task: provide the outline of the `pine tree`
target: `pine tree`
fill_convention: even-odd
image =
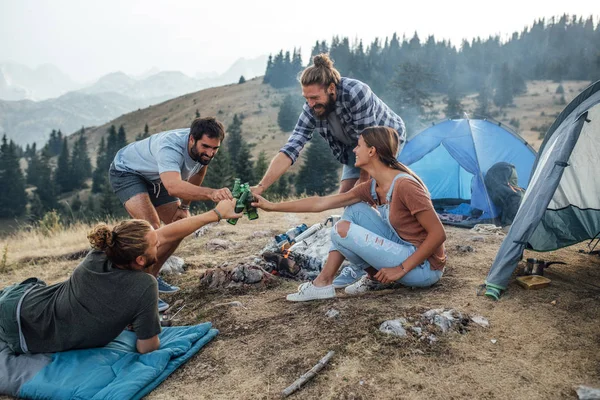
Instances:
[[[87,140],[85,136],[82,132],[75,142],[74,149],[72,153],[70,170],[71,172],[71,176],[72,188],[83,188],[85,185],[85,180],[92,176],[92,168],[87,149]]]
[[[117,136],[116,149],[117,149],[114,154],[113,157],[117,152],[128,144],[128,141],[127,141],[125,129],[123,125],[122,124],[119,128]]]
[[[13,141],[8,142],[5,134],[2,139],[2,144],[0,147],[0,187],[3,187],[0,191],[0,217],[12,217],[21,215],[25,212],[25,208],[27,203],[27,196],[25,190],[25,180],[19,164],[19,159],[17,155],[16,146]]]
[[[287,95],[284,99],[280,107],[278,115],[278,122],[279,126],[283,132],[289,132],[293,130],[296,124],[301,109],[298,108],[296,103],[297,103],[292,95]]]
[[[259,154],[257,159],[255,165],[254,175],[257,181],[258,182],[264,175],[268,168],[268,162],[266,157],[266,153],[263,149]]]
[[[242,84],[246,82],[246,80],[242,74],[239,79],[238,84]]]
[[[457,117],[462,118],[464,113],[464,108],[462,104],[458,93],[457,92],[456,87],[453,83],[450,87],[446,101],[446,106],[444,110],[445,116],[448,118],[453,118]]]
[[[34,192],[34,196],[38,198],[34,202],[38,206],[31,208],[37,208],[31,210],[36,219],[41,219],[46,212],[59,209],[58,196],[59,191],[56,185],[55,180],[51,171],[50,160],[52,156],[50,148],[45,147],[41,153],[39,168],[38,182],[41,183]]]
[[[28,162],[27,177],[26,181],[28,185],[38,186],[39,184],[40,159],[40,155],[37,152],[36,147],[36,143],[34,143],[31,148],[30,156],[29,157]]]
[[[195,116],[195,118],[200,118],[201,116],[200,111],[199,113],[199,109],[196,109]]]
[[[503,108],[508,106],[513,103],[513,98],[512,77],[507,62],[502,65],[501,71],[499,77],[496,82],[496,86],[494,96],[494,102],[498,107]]]
[[[231,160],[229,156],[229,152],[225,149],[221,148],[211,161],[203,183],[202,186],[217,189],[226,187],[230,188],[232,185],[234,172]]]
[[[488,84],[485,83],[482,85],[476,100],[477,102],[477,107],[475,113],[478,117],[483,118],[488,117],[490,113],[490,92]]]
[[[236,177],[240,179],[242,183],[249,182],[252,186],[255,182],[254,171],[254,165],[248,144],[244,141],[242,141],[237,158],[233,161],[234,167],[236,173]]]
[[[58,159],[57,167],[55,171],[55,181],[58,187],[60,193],[63,193],[72,190],[73,186],[71,181],[72,173],[70,161],[70,155],[69,153],[67,139],[64,137],[62,149]]]
[[[407,62],[401,65],[395,79],[392,83],[394,90],[393,95],[396,110],[405,122],[408,132],[417,132],[421,129],[424,122],[432,118],[433,102],[431,99],[431,88],[435,81],[435,75],[423,65],[413,62]],[[411,42],[419,41],[416,33]]]
[[[304,159],[304,163],[299,172],[296,181],[296,193],[300,194],[304,192],[309,195],[325,195],[330,193],[336,189],[338,184],[340,164],[335,159],[331,157],[331,152],[327,143],[320,135],[314,135],[310,145],[303,155]]]
[[[102,137],[99,146],[97,153],[96,168],[93,173],[92,193],[98,193],[102,192],[102,187],[108,183],[108,169],[111,161],[108,156],[104,137]]]
[[[118,199],[108,184],[103,186],[101,198],[100,203],[100,214],[106,216],[116,216],[122,213],[122,208],[120,203]]]
[[[242,123],[240,119],[237,114],[234,114],[232,123],[228,126],[227,131],[226,147],[229,152],[230,159],[231,159],[233,163],[237,159],[241,145],[243,140],[241,134],[241,127]]]

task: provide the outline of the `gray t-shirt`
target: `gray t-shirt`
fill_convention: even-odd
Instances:
[[[143,271],[122,270],[115,267],[102,251],[90,251],[86,257],[74,271],[68,280],[51,286],[35,288],[25,296],[21,310],[21,320],[23,333],[29,351],[33,353],[65,351],[71,349],[91,348],[104,346],[113,340],[131,323],[138,339],[149,339],[161,332],[158,310],[158,289],[156,279]]]
[[[152,182],[156,182],[160,180],[160,174],[164,172],[179,172],[183,180],[187,180],[198,172],[204,166],[192,159],[188,153],[189,128],[163,132],[153,135],[143,140],[134,142],[119,150],[115,156],[114,163],[116,170],[137,173],[143,176],[148,180]]]
[[[356,146],[357,142],[356,139],[354,139],[344,130],[339,117],[334,110],[327,115],[327,121],[329,125],[329,128],[333,136],[337,139],[342,143],[348,146]]]

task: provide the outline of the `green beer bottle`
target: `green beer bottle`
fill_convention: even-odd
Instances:
[[[259,218],[258,211],[257,213],[257,208],[251,205],[251,203],[256,200],[255,199],[252,193],[249,191],[248,193],[248,197],[246,203],[246,207],[247,215],[249,220],[254,220]]]
[[[236,199],[238,199],[241,193],[241,182],[239,178],[236,178],[234,182],[234,185],[232,191],[232,196]]]
[[[232,195],[237,202],[236,203],[236,212],[238,212],[237,209],[239,204],[239,200],[242,194],[242,192],[244,187],[245,186],[240,183],[241,182],[239,178],[236,178],[234,182],[234,186],[232,191]],[[233,219],[227,219],[227,222],[232,225],[236,225],[238,220],[237,218]]]

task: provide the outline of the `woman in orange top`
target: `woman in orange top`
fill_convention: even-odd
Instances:
[[[420,178],[396,159],[398,148],[398,133],[391,128],[378,126],[364,129],[354,150],[356,157],[355,166],[363,169],[372,177],[369,181],[359,184],[348,192],[324,197],[314,197],[288,202],[272,203],[259,196],[255,206],[266,211],[297,212],[317,212],[340,207],[347,207],[342,218],[332,231],[332,245],[327,262],[318,277],[312,282],[307,282],[299,286],[298,292],[287,296],[288,301],[304,301],[336,297],[332,282],[344,259],[368,271],[359,281],[345,288],[347,294],[358,294],[375,288],[381,283],[385,284],[394,282],[413,287],[429,287],[441,278],[446,260],[444,245],[446,238],[444,229],[433,207],[428,191]]]

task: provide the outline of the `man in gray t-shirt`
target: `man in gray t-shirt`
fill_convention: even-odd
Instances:
[[[225,200],[218,203],[214,210],[175,222],[155,231],[148,221],[136,219],[123,221],[111,228],[105,224],[98,224],[87,236],[93,248],[66,281],[48,287],[37,279],[29,279],[19,284],[0,290],[0,342],[6,343],[14,353],[56,352],[69,350],[104,346],[116,338],[129,325],[137,337],[136,348],[141,354],[159,349],[160,343],[158,335],[161,330],[157,309],[158,293],[156,280],[146,272],[176,243],[208,223],[217,222],[223,218],[238,218],[243,215],[234,212],[236,200]]]
[[[214,118],[196,118],[189,129],[174,130],[155,134],[143,140],[132,143],[118,151],[109,169],[109,181],[114,191],[132,218],[143,219],[151,223],[155,230],[159,228],[161,221],[167,224],[190,216],[189,209],[190,202],[196,200],[211,200],[215,202],[233,198],[228,188],[216,189],[201,187],[210,162],[220,147],[225,135],[225,130],[222,124]],[[147,271],[158,279],[160,292],[173,292],[179,289],[168,284],[158,277],[158,273],[165,262],[172,254],[179,243],[175,243],[154,266]],[[164,302],[160,301],[159,308],[169,307]]]

